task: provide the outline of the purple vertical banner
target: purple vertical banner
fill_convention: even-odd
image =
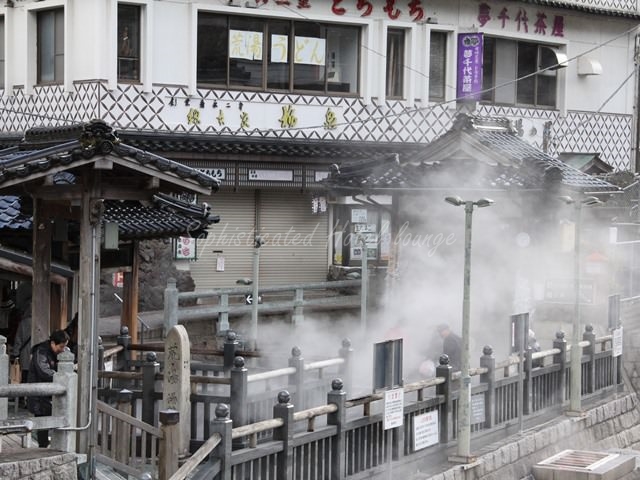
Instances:
[[[457,87],[457,97],[458,101],[473,100],[471,101],[480,100],[482,87],[483,61],[483,33],[461,33],[458,37]]]

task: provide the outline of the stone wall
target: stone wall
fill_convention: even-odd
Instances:
[[[189,272],[177,270],[174,264],[171,242],[162,240],[140,241],[139,252],[140,259],[139,282],[139,312],[162,310],[164,306],[164,291],[168,278],[172,277],[176,279],[178,290],[182,292],[195,290],[195,284]],[[123,298],[123,288],[113,287],[112,274],[101,277],[100,294],[100,313],[101,317],[121,315],[121,302],[115,298],[114,293]]]
[[[72,453],[57,452],[44,449],[28,449],[17,452],[13,452],[0,455],[0,478],[7,480],[77,480],[77,466],[76,455]]]
[[[530,478],[532,466],[566,449],[605,452],[631,451],[640,448],[640,413],[636,407],[638,400],[635,393],[623,394],[618,398],[588,410],[580,417],[561,417],[533,429],[526,431],[520,436],[515,436],[494,444],[493,448],[486,448],[481,452],[471,452],[478,455],[478,461],[471,465],[458,465],[436,475],[415,474],[407,477],[416,480],[494,480],[511,479],[515,480]],[[637,471],[630,478],[640,478]]]

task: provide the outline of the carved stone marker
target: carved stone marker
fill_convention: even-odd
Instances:
[[[165,340],[165,355],[163,399],[164,409],[178,410],[180,419],[187,419],[180,422],[180,428],[179,455],[185,455],[189,452],[190,432],[191,406],[190,399],[190,348],[189,337],[183,325],[175,325],[169,331]]]

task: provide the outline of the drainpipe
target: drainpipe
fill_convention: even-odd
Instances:
[[[636,73],[636,86],[634,94],[634,107],[633,122],[635,123],[634,134],[634,138],[632,140],[633,150],[632,148],[630,170],[636,173],[640,172],[640,166],[638,160],[638,153],[640,149],[640,123],[639,119],[640,105],[640,34],[636,34],[634,45],[634,66]]]

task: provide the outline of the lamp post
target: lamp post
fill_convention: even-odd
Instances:
[[[572,325],[572,341],[570,355],[570,373],[571,377],[570,388],[570,402],[568,414],[581,415],[581,394],[582,380],[581,363],[582,351],[579,345],[581,328],[580,323],[580,237],[581,217],[582,207],[600,204],[602,203],[598,198],[591,196],[578,201],[569,196],[561,196],[560,199],[569,205],[574,205],[574,313]]]
[[[472,216],[474,207],[483,208],[494,204],[493,200],[482,198],[476,201],[465,201],[459,196],[445,198],[446,202],[455,206],[464,206],[465,212],[465,246],[463,294],[462,329],[461,384],[457,417],[457,455],[451,460],[467,463],[473,462],[473,458],[470,454],[470,426],[471,380],[469,372],[470,366],[470,275]]]

